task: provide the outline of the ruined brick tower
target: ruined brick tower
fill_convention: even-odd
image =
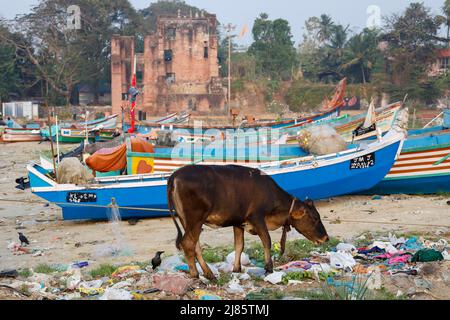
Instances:
[[[157,19],[157,32],[144,37],[144,53],[137,54],[137,69],[138,87],[141,93],[137,101],[137,109],[143,112],[149,117],[187,110],[192,113],[197,114],[223,113],[225,104],[226,96],[219,74],[218,49],[218,42],[216,32],[217,21],[215,15],[204,15],[193,17],[170,17],[162,16]],[[112,96],[113,112],[120,114],[122,104],[131,82],[131,76],[135,51],[134,37],[114,36],[112,40]]]

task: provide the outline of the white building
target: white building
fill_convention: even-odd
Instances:
[[[21,102],[7,102],[2,104],[2,113],[4,118],[8,117],[15,118],[26,118],[29,120],[39,117],[39,105],[30,101],[25,101]]]

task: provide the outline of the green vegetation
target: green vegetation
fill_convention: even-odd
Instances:
[[[27,278],[31,276],[32,275],[32,271],[28,268],[23,269],[19,270],[19,276],[23,278]]]
[[[226,258],[229,253],[234,251],[234,248],[231,246],[213,248],[205,246],[202,251],[203,253],[204,260],[208,263],[216,263],[225,261]]]
[[[90,271],[90,275],[94,278],[101,277],[110,277],[112,274],[117,268],[118,267],[113,265],[107,264],[101,264],[99,267]]]
[[[321,245],[317,245],[308,240],[305,239],[287,242],[286,244],[286,248],[284,256],[280,260],[280,262],[286,262],[300,260],[309,257],[313,251],[321,252],[325,252],[329,251],[341,242],[333,237],[329,242]]]
[[[33,269],[33,270],[35,273],[50,274],[57,272],[59,270],[47,264],[40,264]]]
[[[220,273],[219,277],[217,277],[216,282],[217,285],[221,287],[222,287],[229,283],[232,279],[232,275],[229,273]]]

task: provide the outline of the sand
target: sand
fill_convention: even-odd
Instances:
[[[146,219],[133,226],[125,222],[120,222],[118,229],[107,222],[78,222],[62,221],[60,208],[52,205],[46,206],[39,204],[15,204],[0,201],[0,269],[33,267],[41,263],[51,264],[56,263],[70,264],[76,261],[89,261],[91,266],[103,263],[114,263],[121,264],[134,261],[149,261],[159,249],[169,255],[177,252],[174,244],[176,230],[170,218]],[[324,223],[330,236],[343,240],[354,238],[367,231],[381,232],[387,236],[388,232],[430,234],[448,239],[450,220],[450,208],[447,204],[449,196],[411,196],[385,196],[380,200],[372,200],[372,197],[362,196],[341,197],[317,203],[318,210],[326,221]],[[29,161],[38,159],[41,151],[50,149],[49,141],[40,144],[34,143],[0,144],[0,199],[42,200],[31,194],[30,190],[22,191],[15,189],[15,179],[26,175],[26,165]],[[215,246],[232,245],[233,233],[231,228],[215,230],[205,227],[201,237],[202,246]],[[30,248],[42,251],[42,256],[24,255],[14,255],[6,248],[9,242],[18,240],[17,231],[23,232],[31,242]],[[113,257],[102,255],[109,246],[114,245],[117,234],[119,229],[124,256]],[[337,220],[352,220],[393,223],[433,224],[439,227],[401,226],[392,225],[337,222]],[[282,234],[278,231],[272,233],[272,242],[278,242]],[[246,234],[246,241],[259,241],[257,237]],[[294,232],[289,235],[289,240],[302,237]]]

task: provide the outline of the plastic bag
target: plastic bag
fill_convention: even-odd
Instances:
[[[336,250],[342,252],[346,252],[350,253],[357,252],[357,250],[355,246],[351,244],[343,243],[339,243],[336,248]]]
[[[351,254],[344,252],[329,252],[330,260],[330,264],[332,268],[338,269],[342,269],[346,270],[348,269],[352,270],[352,267],[356,265],[356,262]]]
[[[125,290],[121,289],[117,289],[107,288],[104,293],[99,299],[100,300],[132,300],[133,297],[131,293]]]
[[[248,255],[246,253],[242,252],[241,257],[241,265],[243,265],[245,266],[250,264],[250,260]],[[233,251],[227,256],[226,260],[228,264],[233,265],[234,265],[235,259],[235,251]]]
[[[282,282],[282,279],[285,274],[285,272],[275,272],[271,274],[270,274],[264,278],[264,281],[269,282],[273,284],[277,284]]]
[[[176,255],[168,257],[164,259],[163,258],[161,265],[159,266],[159,270],[164,271],[174,271],[177,266],[183,265],[185,264],[180,256]]]
[[[301,148],[313,155],[318,155],[318,156],[336,153],[347,150],[347,144],[345,140],[331,127],[326,125],[321,125],[319,126],[315,126],[302,130],[298,134],[297,139]]]

